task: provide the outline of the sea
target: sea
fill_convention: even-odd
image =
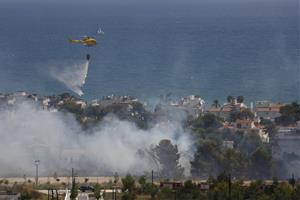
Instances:
[[[279,102],[300,101],[299,30],[299,0],[239,0],[198,0],[173,0],[148,0],[110,0],[99,1],[93,0],[52,0],[39,1],[35,0],[0,0],[0,93],[9,93],[22,90],[43,95],[49,95],[67,92],[77,95],[51,75],[52,69],[72,69],[72,65],[86,60],[86,54],[90,54],[91,59],[86,80],[82,88],[84,94],[82,98],[88,100],[98,99],[108,95],[131,95],[147,101],[158,99],[161,95],[170,94],[175,98],[195,94],[200,95],[207,103],[217,99],[221,102],[225,102],[228,95],[245,96],[246,102],[264,100]],[[81,45],[70,44],[68,40],[79,38],[86,35],[96,37],[98,44],[94,47],[85,47]],[[105,34],[96,34],[99,27]]]

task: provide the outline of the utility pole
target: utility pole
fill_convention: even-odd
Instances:
[[[174,200],[177,200],[177,192],[175,188],[174,193]]]
[[[113,194],[112,192],[113,196],[113,200],[116,200],[117,198],[117,190],[115,185],[113,188]]]
[[[228,196],[229,194],[228,200],[231,200],[231,184],[232,186],[231,181],[231,175],[229,172],[228,177]]]
[[[117,172],[114,174],[114,179],[113,194],[113,200],[116,200],[117,198],[117,185],[119,180],[119,176]]]
[[[35,183],[37,187],[38,184],[38,167],[40,163],[40,160],[35,160],[36,172]]]
[[[72,180],[72,184],[73,184],[74,178],[74,168],[72,168],[71,173]]]
[[[151,176],[152,180],[151,178],[152,181],[152,187],[154,183],[154,171],[152,169]]]
[[[74,172],[74,168],[72,168],[72,181],[71,185],[72,183],[70,197],[71,200],[75,200],[78,195],[78,190],[76,186],[75,176]]]

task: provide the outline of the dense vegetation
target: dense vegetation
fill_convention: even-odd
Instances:
[[[249,129],[227,128],[224,125],[224,119],[209,113],[203,114],[195,119],[188,118],[183,122],[186,131],[191,133],[194,143],[194,149],[191,162],[191,169],[190,173],[193,178],[207,178],[224,172],[231,173],[233,178],[256,179],[271,179],[275,177],[282,179],[291,176],[285,168],[287,164],[280,160],[277,160],[272,157],[272,146],[277,144],[272,140],[275,136],[277,131],[276,125],[293,125],[300,120],[300,105],[296,102],[283,106],[280,110],[281,116],[275,119],[275,123],[269,120],[261,119],[260,124],[268,132],[271,139],[271,143],[263,143],[256,130]],[[154,118],[159,114],[152,112],[146,110],[143,104],[137,101],[122,102],[103,105],[96,105],[88,104],[84,107],[77,103],[80,100],[66,93],[55,96],[49,96],[54,107],[63,112],[73,113],[85,129],[98,123],[107,115],[112,114],[123,120],[127,120],[134,123],[139,127],[145,129],[151,127],[151,122],[155,122]],[[160,166],[160,178],[179,179],[183,177],[183,168],[179,163],[181,155],[175,143],[173,145],[170,140],[163,140],[151,150]],[[230,114],[230,118],[228,122],[234,122],[239,119],[253,119],[254,115],[249,109],[244,109],[240,110],[233,110]],[[239,96],[236,101],[241,104],[244,100],[244,97]],[[235,97],[229,96],[227,99],[229,103],[233,101]],[[218,101],[214,101],[214,106],[219,107]],[[58,103],[63,100],[63,104]]]
[[[191,163],[192,167],[191,172],[193,177],[200,177],[204,178],[221,173],[223,171],[231,172],[233,177],[246,178],[258,178],[269,179],[275,176],[284,177],[286,174],[276,172],[280,166],[281,168],[280,162],[273,159],[271,152],[271,145],[262,143],[260,138],[256,132],[251,130],[245,130],[222,128],[220,130],[222,119],[210,114],[207,114],[196,119],[192,125],[194,138],[196,139],[196,146],[197,146],[193,161]],[[228,147],[224,145],[224,141],[233,141],[233,147]],[[268,124],[267,129],[273,129],[273,124]],[[269,121],[263,123],[270,123]]]
[[[180,200],[300,200],[300,186],[293,178],[288,182],[280,182],[275,179],[272,181],[267,183],[260,180],[246,183],[242,180],[238,180],[232,181],[228,175],[223,173],[216,178],[210,177],[205,184],[209,187],[205,189],[199,188],[199,184],[193,183],[191,180],[185,181],[183,185],[177,189],[165,187],[158,187],[157,185],[147,182],[144,176],[139,179],[139,185],[135,184],[134,179],[129,175],[122,179],[123,185],[123,191],[128,191],[122,196],[122,200],[138,200],[141,195],[149,195],[147,199],[158,200],[171,200],[175,199]]]
[[[204,188],[199,187],[199,183],[188,180],[180,184],[180,187],[174,188],[159,186],[156,182],[152,183],[147,179],[147,176],[142,176],[139,178],[135,178],[129,174],[122,179],[121,182],[122,193],[117,195],[117,199],[128,200],[210,200],[300,200],[300,183],[293,178],[287,181],[281,182],[276,179],[266,182],[260,180],[254,181],[243,181],[242,179],[234,180],[226,173],[222,173],[215,178],[213,177],[209,177],[206,182],[202,182],[202,185],[208,186]],[[0,191],[5,191],[9,194],[21,193],[21,199],[28,200],[33,199],[40,200],[47,199],[47,195],[39,193],[37,189],[42,189],[53,188],[54,186],[48,184],[44,186],[41,185],[38,187],[31,183],[15,184],[17,183],[11,184],[6,181],[1,181],[0,186]],[[95,191],[89,195],[98,199],[102,196],[100,193],[101,189],[107,189],[113,187],[110,185],[98,183],[94,185]],[[64,199],[64,195],[60,195],[58,199]],[[55,187],[59,188],[59,186],[55,186]]]
[[[288,104],[282,107],[281,106],[280,112],[281,116],[276,119],[276,123],[279,125],[287,126],[288,125],[292,125],[296,123],[298,121],[300,121],[300,105],[297,103],[299,102],[293,102],[290,104]]]

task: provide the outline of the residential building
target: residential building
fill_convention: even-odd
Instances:
[[[211,113],[226,120],[228,120],[230,117],[230,113],[232,112],[236,112],[244,110],[242,109],[247,109],[247,105],[243,103],[239,103],[234,99],[233,98],[232,102],[228,103],[228,102],[223,105],[224,106],[217,107],[213,106],[206,111],[209,113]]]
[[[258,103],[257,101],[254,109],[255,115],[257,118],[261,118],[268,119],[272,121],[276,120],[274,119],[280,116],[280,108],[284,106],[284,104],[278,103],[272,103],[268,101],[259,101]]]
[[[243,129],[252,129],[256,128],[256,126],[253,120],[238,120],[240,119],[236,120],[235,125],[236,128]]]

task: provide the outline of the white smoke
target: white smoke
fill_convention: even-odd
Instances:
[[[38,159],[41,161],[40,168],[42,175],[50,175],[56,172],[63,174],[67,174],[71,167],[72,167],[88,175],[108,175],[117,172],[121,174],[131,173],[134,174],[140,174],[150,170],[159,171],[157,163],[148,156],[142,157],[137,154],[139,149],[149,149],[150,146],[157,145],[161,139],[170,139],[173,144],[177,144],[180,152],[184,155],[189,151],[192,143],[187,133],[183,133],[183,129],[177,124],[158,124],[149,130],[145,131],[138,128],[133,124],[125,121],[121,121],[112,116],[107,117],[99,126],[89,131],[83,131],[72,115],[46,111],[40,109],[30,103],[22,103],[13,109],[5,109],[0,112],[0,176],[7,175],[14,175],[21,176],[24,174],[34,174],[34,160]],[[189,160],[188,156],[182,156],[181,164],[185,169],[186,175],[189,175]]]
[[[89,65],[89,61],[85,61],[84,63],[80,63],[76,64],[63,66],[62,68],[53,70],[51,72],[52,77],[62,83],[69,89],[80,96],[84,95],[83,94],[82,87],[84,86],[85,82],[88,72]]]

